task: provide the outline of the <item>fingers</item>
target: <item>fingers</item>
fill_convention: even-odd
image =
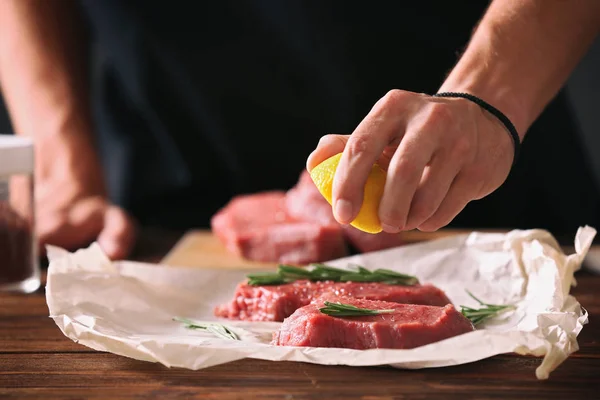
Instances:
[[[98,238],[98,243],[110,259],[121,259],[127,257],[132,250],[135,240],[135,227],[133,222],[129,216],[120,208],[115,206],[108,206],[105,211],[104,216],[104,226]]]
[[[385,187],[379,210],[379,215],[383,230],[389,233],[396,233],[404,229],[407,223],[410,206],[426,166],[431,161],[435,146],[433,141],[422,140],[422,132],[412,132],[405,137],[392,158],[388,169]]]
[[[43,247],[47,244],[62,246],[60,241],[56,241],[57,232],[66,224],[67,216],[61,213],[53,214],[55,213],[46,213],[47,215],[40,213],[36,218],[36,231],[41,252],[43,253]]]
[[[447,225],[463,210],[473,197],[473,193],[472,184],[469,179],[459,175],[455,179],[442,203],[432,216],[418,226],[418,229],[425,232],[435,231]]]
[[[315,167],[322,162],[336,154],[342,153],[350,136],[350,135],[329,134],[324,136],[321,138],[317,147],[309,156],[307,160],[306,167],[307,171],[309,172]],[[377,161],[381,168],[387,170],[396,148],[395,146],[387,146],[384,150]]]
[[[306,167],[309,172],[317,165],[336,154],[341,153],[344,149],[350,135],[338,135],[330,134],[322,137],[319,142],[316,149],[308,156]]]
[[[459,171],[459,166],[450,158],[439,153],[434,155],[430,163],[426,168],[418,188],[411,202],[407,221],[404,230],[412,230],[419,226],[433,215],[442,203]]]
[[[50,244],[71,249],[85,245],[93,241],[101,230],[103,225],[103,214],[105,206],[105,201],[100,198],[89,198],[84,200],[77,202],[70,209],[58,211],[52,209],[41,213],[38,219],[38,236],[40,245]]]
[[[332,196],[333,212],[337,221],[343,224],[351,223],[357,215],[362,204],[365,185],[373,164],[379,159],[386,148],[394,139],[400,140],[404,132],[403,119],[406,117],[402,111],[406,98],[405,92],[392,91],[378,101],[369,114],[359,125],[348,139],[334,177]]]
[[[103,225],[103,218],[106,207],[106,202],[103,198],[88,198],[77,202],[68,212],[68,219],[69,235],[70,239],[74,241],[77,239],[83,240],[85,238],[93,237],[99,233]]]
[[[64,210],[48,210],[38,218],[38,235],[41,254],[44,254],[44,245],[50,244],[72,250],[88,245],[96,240],[110,259],[120,259],[126,257],[132,249],[135,241],[135,226],[130,217],[121,208],[108,204],[103,198],[87,198],[78,201],[71,207]]]
[[[472,200],[481,199],[498,188],[508,176],[512,155],[509,138],[499,132],[502,127],[496,121],[488,120],[477,106],[469,102],[444,99],[432,99],[428,96],[402,91],[392,91],[379,100],[351,136],[331,135],[324,138],[306,163],[309,170],[330,156],[342,152],[333,182],[332,203],[335,219],[345,225],[355,219],[362,205],[365,185],[373,164],[377,162],[387,171],[384,191],[379,207],[379,218],[384,231],[390,233],[417,228],[421,230],[435,230],[448,224]]]

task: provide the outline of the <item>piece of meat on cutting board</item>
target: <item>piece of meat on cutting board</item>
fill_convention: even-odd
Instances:
[[[341,227],[333,225],[321,225],[317,223],[308,221],[299,221],[288,214],[285,207],[285,192],[273,191],[249,195],[244,195],[234,198],[212,218],[211,223],[212,230],[229,252],[250,260],[258,261],[297,264],[303,264],[340,258],[347,254],[346,247],[342,233]]]
[[[459,312],[450,304],[440,307],[367,300],[348,297],[322,297],[314,302],[295,311],[290,317],[285,319],[279,330],[273,333],[272,345],[284,346],[348,348],[362,350],[378,348],[405,349],[415,348],[473,331],[474,328],[470,321]],[[365,316],[337,317],[324,314],[319,309],[324,306],[325,301],[337,302],[374,310],[393,310],[392,313]]]
[[[336,225],[340,224],[334,218],[331,205],[327,201],[320,193],[311,178],[307,171],[303,171],[297,183],[294,187],[287,191],[285,198],[285,204],[286,210],[290,216],[298,220],[310,221],[324,225]]]
[[[387,233],[371,234],[363,232],[351,226],[340,225],[334,218],[331,207],[319,192],[308,173],[304,171],[296,185],[287,192],[279,191],[271,191],[237,196],[214,215],[211,221],[211,229],[230,253],[251,261],[303,264],[327,261],[348,255],[347,242],[361,253],[380,250],[398,246],[403,243],[400,235]]]

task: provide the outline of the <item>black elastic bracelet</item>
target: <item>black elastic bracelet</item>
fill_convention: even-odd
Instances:
[[[458,92],[443,92],[432,95],[435,97],[457,97],[469,100],[475,103],[499,119],[505,126],[509,132],[512,138],[514,146],[514,151],[513,166],[515,165],[520,151],[521,143],[519,136],[516,129],[510,119],[500,111],[485,101],[471,94]]]

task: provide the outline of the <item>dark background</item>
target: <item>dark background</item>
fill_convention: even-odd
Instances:
[[[559,132],[560,136],[580,135],[576,141],[582,150],[565,155],[560,143],[565,139],[543,137],[532,139],[523,146],[525,151],[531,147],[545,147],[541,150],[555,153],[556,162],[548,173],[555,177],[557,185],[552,189],[557,193],[555,198],[547,199],[560,209],[577,209],[577,201],[586,202],[587,195],[586,190],[564,191],[559,183],[569,179],[578,180],[578,171],[582,169],[578,154],[583,154],[585,161],[591,168],[591,172],[596,188],[590,191],[596,192],[600,185],[600,137],[600,114],[596,96],[600,91],[600,79],[597,73],[600,69],[600,42],[598,40],[574,72],[566,86],[565,91],[580,132],[571,132],[569,128]],[[488,221],[487,226],[501,226],[503,221],[495,221],[488,208],[481,207],[477,204],[472,204],[464,215],[453,222],[455,226],[462,227],[466,224],[476,228],[472,221],[482,219]],[[589,219],[582,215],[574,217],[569,229],[575,229],[583,220],[591,225],[595,224],[598,210],[593,210],[595,200],[590,200],[576,212],[589,214]],[[529,201],[525,198],[503,197],[500,193],[485,201],[493,202],[494,208],[519,207],[519,202]],[[535,226],[519,227],[522,228],[552,228],[547,221],[560,219],[555,210],[548,212],[540,209],[539,214],[544,216],[542,220],[533,222]],[[0,132],[5,133],[12,132],[7,112],[0,98]],[[543,173],[547,167],[531,159],[521,164],[528,174]],[[582,186],[590,185],[589,177],[583,177]],[[566,234],[570,236],[572,232],[552,232],[556,235]],[[500,212],[496,219],[503,218]],[[582,172],[582,176],[588,175]],[[564,199],[570,197],[575,199]]]

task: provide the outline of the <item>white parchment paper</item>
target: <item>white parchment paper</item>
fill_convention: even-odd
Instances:
[[[65,335],[74,341],[91,348],[141,360],[161,363],[167,366],[200,369],[244,358],[252,358],[279,361],[296,361],[332,365],[368,366],[385,365],[410,369],[449,366],[472,362],[499,354],[512,352],[543,357],[535,375],[543,380],[573,352],[578,350],[577,336],[588,320],[587,313],[569,292],[575,281],[573,275],[580,267],[596,233],[594,227],[579,228],[575,241],[575,253],[567,256],[548,232],[540,230],[514,231],[504,234],[475,233],[336,260],[329,263],[343,268],[354,262],[370,268],[388,268],[415,275],[423,282],[430,282],[443,289],[455,305],[478,305],[466,294],[465,288],[489,304],[516,304],[517,309],[473,332],[418,348],[407,350],[375,349],[365,351],[348,349],[270,346],[271,334],[281,324],[223,320],[213,317],[213,306],[230,300],[236,286],[249,272],[183,268],[128,262],[111,263],[96,244],[73,253],[54,247],[48,247],[49,265],[46,293],[50,316]],[[202,331],[191,330],[172,320],[176,316],[202,321],[220,321],[240,335],[242,341],[220,339]]]

